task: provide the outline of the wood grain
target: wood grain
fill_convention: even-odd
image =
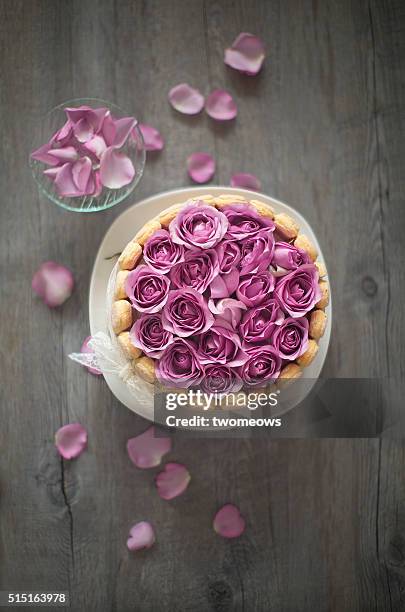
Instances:
[[[0,169],[2,200],[0,207],[1,248],[0,411],[0,589],[70,590],[74,611],[181,610],[337,611],[402,610],[405,606],[405,480],[404,475],[405,445],[401,439],[272,440],[264,438],[229,440],[176,439],[170,458],[187,464],[193,480],[184,496],[166,504],[154,493],[153,471],[135,471],[125,452],[126,439],[144,430],[147,424],[118,404],[103,382],[66,359],[88,333],[87,296],[92,264],[103,234],[123,207],[85,216],[65,213],[38,196],[26,163],[37,121],[51,106],[74,97],[97,96],[114,102],[160,129],[168,144],[161,155],[150,156],[135,198],[189,183],[184,164],[189,153],[202,149],[217,158],[216,184],[228,184],[232,172],[253,172],[260,177],[264,191],[297,207],[312,224],[321,241],[332,280],[334,329],[324,374],[331,377],[390,377],[403,380],[405,364],[403,258],[404,207],[405,9],[398,0],[298,2],[291,0],[186,1],[1,0],[0,5]],[[196,118],[182,117],[169,107],[166,97],[170,86],[186,81],[205,92],[221,86],[234,93],[240,114],[234,124],[218,124],[204,114]],[[74,271],[77,286],[72,297],[62,308],[51,312],[30,293],[32,272],[46,258],[62,262]],[[269,54],[262,72],[253,79],[224,67],[223,51],[240,31],[251,31],[265,39]],[[60,462],[53,445],[54,431],[68,421],[81,421],[89,430],[89,450],[75,462]],[[217,508],[228,500],[238,504],[247,520],[247,532],[241,539],[227,542],[215,535],[210,524]],[[124,547],[130,525],[145,518],[155,525],[158,543],[150,551],[133,556]]]

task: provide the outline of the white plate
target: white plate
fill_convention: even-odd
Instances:
[[[126,245],[146,222],[157,215],[170,205],[201,195],[211,194],[217,196],[224,193],[244,196],[248,199],[259,199],[273,207],[276,212],[284,212],[296,219],[302,232],[306,234],[318,249],[320,261],[325,262],[319,243],[311,227],[302,215],[291,207],[268,196],[247,190],[225,187],[198,187],[194,188],[184,188],[158,194],[138,202],[123,212],[113,223],[108,230],[100,246],[93,268],[90,286],[89,305],[90,331],[92,335],[99,331],[107,333],[106,310],[106,293],[109,276],[116,261],[115,255],[121,252]],[[319,376],[325,360],[330,339],[332,316],[331,300],[327,309],[327,325],[325,333],[319,344],[319,351],[313,363],[305,369],[305,378],[309,384],[301,386],[301,395],[290,401],[289,409],[304,399]],[[147,419],[153,420],[153,410],[144,409],[122,380],[115,374],[106,373],[104,376],[111,391],[129,409]]]

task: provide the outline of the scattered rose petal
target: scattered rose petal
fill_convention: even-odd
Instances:
[[[95,352],[94,351],[88,344],[91,339],[91,336],[88,336],[84,341],[81,348],[81,353],[89,354],[93,354]],[[98,368],[94,368],[87,366],[86,366],[89,372],[95,375],[100,375],[103,373]]]
[[[185,466],[177,463],[167,463],[165,466],[163,471],[156,476],[155,480],[159,495],[163,499],[170,500],[182,494],[187,488],[191,479],[190,473],[188,471]]]
[[[127,546],[130,551],[135,551],[143,549],[148,549],[154,544],[155,540],[155,534],[153,529],[150,523],[145,521],[141,521],[133,526],[130,530],[129,537],[127,541]]]
[[[65,459],[70,459],[78,457],[83,452],[87,445],[87,431],[80,423],[72,423],[59,428],[55,435],[55,444],[61,456]]]
[[[230,186],[235,187],[249,189],[255,191],[259,191],[261,188],[261,184],[259,180],[255,175],[247,173],[238,173],[231,176]]]
[[[73,276],[70,270],[63,266],[51,261],[43,262],[34,275],[32,281],[32,288],[35,293],[41,297],[46,305],[50,307],[57,307],[64,303],[70,296],[73,290],[74,282]]]
[[[226,90],[216,89],[208,96],[205,105],[205,110],[210,117],[217,120],[233,120],[237,115],[237,107],[235,102],[231,95]]]
[[[245,531],[245,521],[238,508],[231,504],[226,504],[218,511],[214,518],[213,525],[215,531],[224,538],[235,538],[240,536]]]
[[[117,151],[112,147],[108,147],[101,157],[100,164],[100,179],[102,184],[107,187],[113,189],[118,189],[128,184],[133,180],[135,173],[134,167],[129,157],[122,153]]]
[[[202,152],[195,152],[188,157],[187,162],[187,167],[188,173],[192,180],[197,183],[205,183],[212,179],[215,172],[215,160],[209,154]]]
[[[163,456],[171,450],[171,437],[155,437],[155,427],[151,426],[146,431],[139,435],[128,440],[127,445],[128,454],[132,462],[139,468],[145,469],[155,467],[159,465]]]
[[[241,33],[233,42],[230,48],[225,49],[224,61],[227,65],[241,72],[250,76],[256,75],[261,69],[265,56],[265,46],[260,38],[248,33]]]
[[[160,133],[157,129],[152,126],[148,124],[139,124],[139,128],[142,134],[144,141],[146,151],[161,151],[164,147],[164,141]]]
[[[84,148],[85,148],[99,159],[100,159],[102,154],[103,154],[107,147],[106,143],[103,137],[99,135],[95,135],[92,139],[83,144]]]
[[[200,91],[191,87],[185,82],[174,87],[170,90],[168,98],[171,105],[179,112],[184,114],[193,115],[199,113],[202,109],[204,105],[204,98]]]

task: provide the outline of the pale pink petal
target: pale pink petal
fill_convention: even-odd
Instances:
[[[81,348],[81,353],[89,354],[93,354],[95,352],[94,351],[88,344],[91,339],[91,336],[88,336],[84,341]],[[103,373],[98,368],[94,368],[87,366],[85,366],[91,374],[97,375],[101,375]]]
[[[128,440],[127,445],[128,454],[132,462],[138,467],[144,469],[158,466],[161,462],[162,457],[171,450],[171,437],[155,437],[155,427],[151,426],[146,431],[139,435]]]
[[[47,176],[53,180],[55,179],[60,169],[60,167],[51,167],[53,168],[49,168],[43,171],[43,174]]]
[[[239,271],[235,268],[230,271],[230,272],[225,274],[221,274],[215,277],[212,281],[210,285],[210,294],[211,298],[216,299],[223,298],[227,298],[235,292],[239,284]]]
[[[191,477],[185,466],[177,463],[169,463],[165,465],[164,470],[157,475],[155,479],[157,489],[160,497],[166,500],[170,500],[182,494],[186,489],[191,479]]]
[[[255,75],[260,71],[265,57],[265,46],[260,38],[248,33],[241,33],[234,41],[231,46],[231,47],[225,50],[224,61],[227,65],[239,71],[251,76]]]
[[[205,110],[210,117],[217,120],[233,120],[237,115],[237,107],[235,102],[232,97],[226,90],[216,89],[207,97],[205,104]]]
[[[187,160],[187,167],[188,173],[191,178],[194,182],[200,183],[204,183],[210,180],[213,176],[215,172],[215,161],[212,156],[206,153],[202,152],[196,152],[191,154]]]
[[[109,146],[103,154],[100,161],[100,179],[102,184],[107,187],[113,189],[117,189],[130,183],[134,179],[135,171],[132,162],[129,157]]]
[[[77,197],[83,195],[83,193],[77,186],[74,180],[72,170],[74,165],[70,162],[68,162],[60,167],[54,181],[55,186],[60,196],[65,197]]]
[[[89,157],[83,157],[73,164],[72,169],[72,175],[74,182],[77,187],[81,192],[85,193],[92,170],[92,165],[91,161]]]
[[[242,311],[247,309],[246,305],[240,301],[233,298],[226,298],[220,299],[215,302],[211,297],[208,301],[208,305],[209,309],[213,314],[217,315],[216,318],[217,324],[219,320],[229,323],[233,329],[236,329],[242,317]]]
[[[87,446],[87,431],[80,423],[72,423],[62,427],[55,433],[55,445],[57,448],[60,455],[65,459],[71,459],[79,456]]]
[[[31,153],[31,158],[37,161],[44,163],[48,165],[55,166],[59,163],[57,159],[53,156],[48,153],[52,149],[52,145],[50,143],[46,143]]]
[[[104,139],[101,135],[96,135],[83,145],[86,149],[98,158],[103,154],[107,147],[106,143]]]
[[[61,143],[65,140],[69,138],[70,138],[72,131],[72,124],[69,118],[65,123],[54,135],[52,139],[53,141]]]
[[[235,538],[240,536],[245,531],[245,521],[238,508],[231,504],[226,504],[218,511],[214,518],[213,525],[215,531],[224,538]]]
[[[57,161],[57,163],[64,163],[69,161],[73,161],[77,160],[79,156],[77,150],[72,146],[68,146],[55,149],[51,149],[48,154],[54,157]]]
[[[32,281],[32,288],[35,293],[40,296],[46,305],[50,307],[57,307],[64,303],[70,296],[73,290],[74,284],[73,276],[70,270],[63,266],[51,261],[43,262],[34,275]]]
[[[73,126],[74,133],[76,137],[79,142],[84,143],[92,138],[95,132],[93,125],[90,123],[86,117],[82,117],[84,118],[79,119],[77,123]]]
[[[139,127],[142,134],[145,146],[145,151],[161,151],[164,147],[164,140],[158,130],[152,126],[148,124],[139,124]]]
[[[110,111],[108,111],[105,116],[103,122],[101,132],[104,139],[108,147],[113,144],[116,132],[115,122],[111,115]]]
[[[230,186],[235,187],[243,188],[255,191],[260,191],[261,187],[261,184],[259,180],[255,175],[247,173],[238,173],[231,176]]]
[[[145,521],[141,521],[132,527],[129,534],[130,536],[127,541],[127,546],[130,551],[135,551],[143,549],[148,549],[154,544],[155,540],[155,534],[153,529],[150,523]]]
[[[115,126],[115,134],[114,139],[112,145],[116,148],[121,148],[125,143],[129,135],[134,127],[137,123],[137,120],[133,117],[125,117],[118,119],[114,120]]]
[[[171,105],[179,112],[184,114],[193,115],[199,113],[202,109],[204,105],[204,98],[200,91],[191,87],[185,82],[174,87],[170,90],[168,98]]]

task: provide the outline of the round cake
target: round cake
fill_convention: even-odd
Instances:
[[[218,196],[202,196],[172,206],[148,222],[125,247],[118,260],[111,314],[111,325],[121,347],[136,374],[149,383],[157,382],[165,388],[199,388],[207,392],[230,393],[241,389],[264,388],[280,379],[297,379],[317,355],[319,341],[325,330],[327,317],[325,310],[329,300],[329,290],[324,263],[318,261],[317,250],[292,217],[274,210],[263,202],[229,194]]]

